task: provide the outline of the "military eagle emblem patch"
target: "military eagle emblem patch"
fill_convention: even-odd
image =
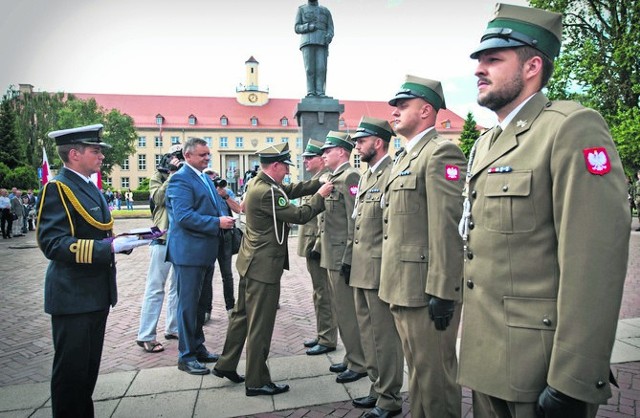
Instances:
[[[460,171],[458,167],[454,165],[446,165],[445,168],[445,178],[450,181],[458,181],[460,178]]]
[[[588,148],[583,150],[583,154],[585,159],[587,170],[591,173],[597,175],[604,175],[610,172],[611,168],[610,161],[606,149],[603,147],[597,147],[593,148]]]

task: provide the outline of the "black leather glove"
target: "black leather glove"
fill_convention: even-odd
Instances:
[[[312,249],[309,253],[308,258],[314,260],[319,260],[321,259],[321,255],[320,252],[313,250]]]
[[[430,301],[429,299],[428,309],[430,317],[434,322],[437,330],[444,331],[449,326],[455,310],[455,301],[442,299],[432,295]]]
[[[578,418],[586,416],[587,406],[585,402],[578,400],[560,392],[549,386],[547,386],[538,397],[536,408],[537,415],[541,418]]]
[[[351,265],[346,264],[342,264],[341,268],[341,272],[343,275],[345,279],[345,283],[348,285],[349,285],[350,279]]]

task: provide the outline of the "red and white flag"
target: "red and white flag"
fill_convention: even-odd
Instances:
[[[99,190],[102,190],[102,180],[101,173],[99,170],[98,172],[91,175],[91,179],[92,181],[96,186]]]
[[[50,181],[51,177],[49,164],[46,152],[46,150],[43,146],[43,159],[41,171],[41,184],[44,185]]]

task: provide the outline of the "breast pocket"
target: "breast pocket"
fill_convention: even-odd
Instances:
[[[417,185],[417,177],[414,175],[409,175],[407,176],[399,176],[392,183],[391,188],[393,195],[392,213],[401,214],[416,213],[419,208],[419,200],[417,195],[415,194]]]
[[[343,198],[341,193],[336,192],[332,192],[326,199],[325,197],[325,208],[326,212],[330,213],[334,212],[337,208],[341,207],[341,201]]]
[[[382,218],[382,209],[380,204],[382,193],[367,193],[364,202],[366,210],[364,212],[364,217],[369,218]]]
[[[519,233],[532,231],[536,223],[535,214],[531,194],[532,171],[515,171],[510,173],[488,174],[484,192],[485,200],[483,211],[484,223],[488,230],[503,233]]]

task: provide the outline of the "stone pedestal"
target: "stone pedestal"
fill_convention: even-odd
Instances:
[[[306,97],[301,100],[297,107],[296,116],[297,122],[300,127],[302,136],[303,144],[302,151],[303,153],[310,137],[324,142],[327,134],[330,130],[339,131],[339,119],[340,115],[344,110],[344,105],[340,104],[338,100],[328,97]],[[311,176],[302,165],[301,170],[304,180],[308,180]]]

